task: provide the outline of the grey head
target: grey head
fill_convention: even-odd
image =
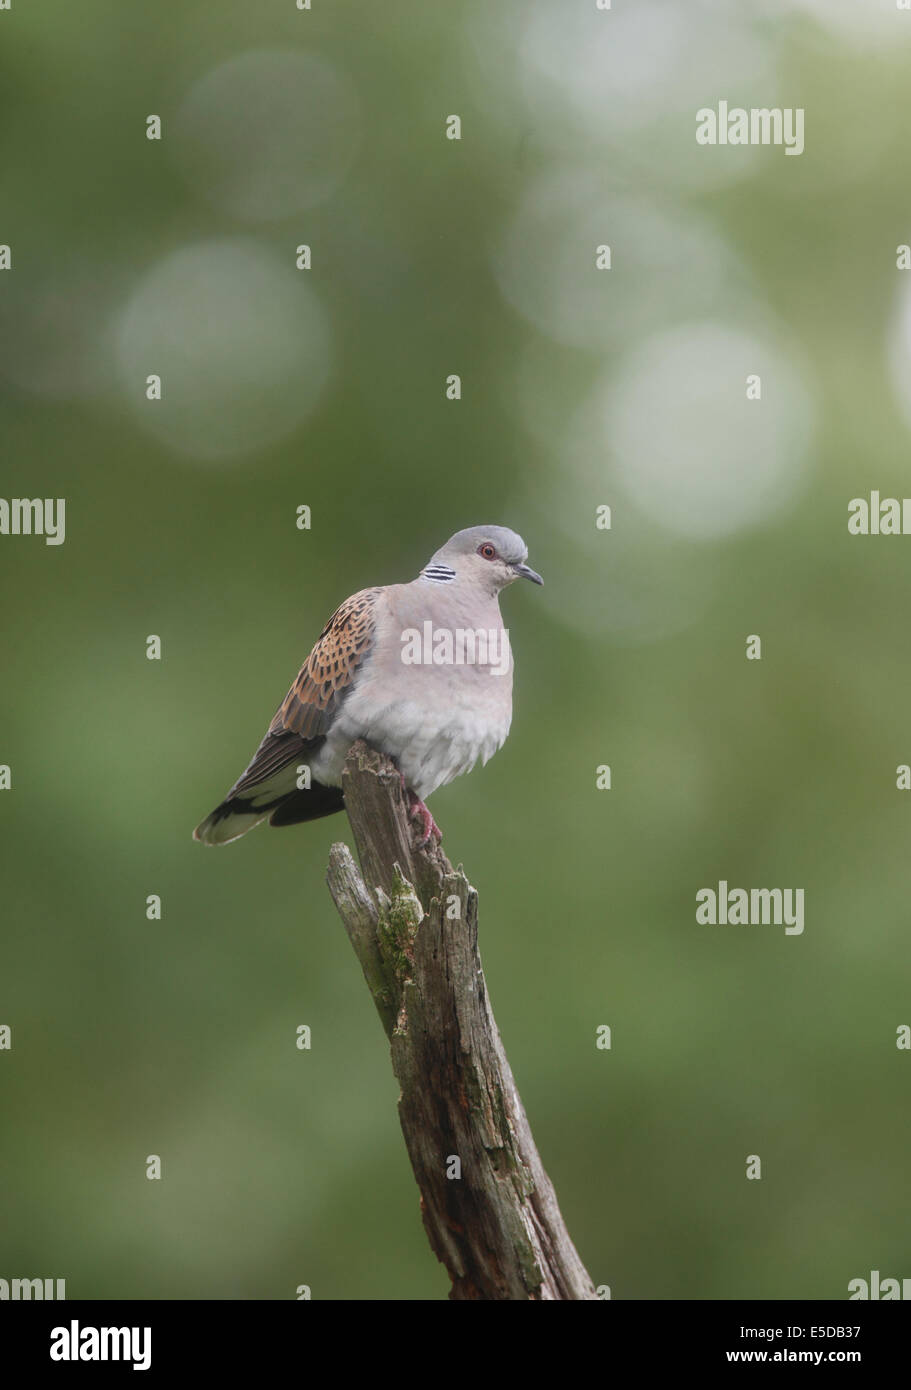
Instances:
[[[517,533],[506,527],[489,525],[471,527],[455,533],[432,557],[421,573],[421,578],[434,583],[466,582],[476,584],[487,592],[495,593],[521,576],[539,585],[543,583],[541,577],[525,563],[528,553],[526,544]]]

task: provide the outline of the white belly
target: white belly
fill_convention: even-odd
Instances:
[[[462,673],[435,671],[416,694],[379,701],[371,680],[363,681],[345,700],[331,730],[312,765],[314,777],[325,785],[340,786],[343,764],[352,743],[359,737],[394,758],[409,787],[423,800],[441,786],[470,771],[480,759],[484,764],[504,743],[511,723],[511,672],[498,677],[488,674],[467,680]]]

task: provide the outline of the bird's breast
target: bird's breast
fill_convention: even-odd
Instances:
[[[423,800],[439,787],[470,771],[478,761],[486,762],[504,742],[510,727],[512,711],[512,659],[500,669],[500,663],[486,666],[425,663],[383,663],[373,660],[339,710],[323,751],[322,767],[315,770],[319,779],[338,786],[347,750],[355,739],[363,738],[395,759],[408,784]]]

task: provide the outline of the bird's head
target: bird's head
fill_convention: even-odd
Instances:
[[[518,534],[506,527],[493,525],[471,527],[457,532],[435,553],[422,572],[425,578],[442,582],[453,579],[475,583],[487,591],[495,593],[521,577],[540,585],[544,580],[526,564],[527,546]]]

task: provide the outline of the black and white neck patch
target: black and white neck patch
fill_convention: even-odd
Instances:
[[[422,577],[436,583],[447,583],[452,582],[456,577],[456,571],[444,564],[437,563],[428,565],[421,573]]]

